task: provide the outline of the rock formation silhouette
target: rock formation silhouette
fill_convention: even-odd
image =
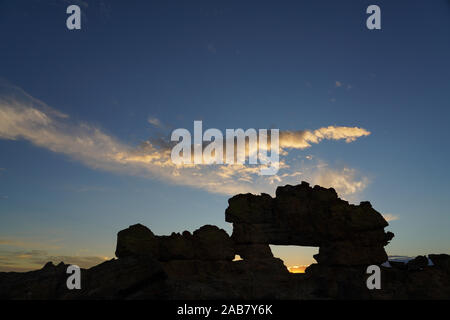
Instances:
[[[268,195],[239,194],[231,198],[225,213],[226,221],[233,223],[233,232],[231,236],[217,226],[205,225],[193,232],[173,233],[169,236],[157,236],[148,228],[139,223],[119,232],[117,237],[116,258],[88,269],[82,269],[82,290],[68,290],[66,286],[66,270],[68,265],[47,263],[43,269],[24,273],[0,273],[0,298],[5,299],[409,299],[450,299],[450,256],[445,254],[420,256],[405,264],[392,261],[389,267],[381,265],[381,290],[369,290],[366,285],[368,265],[380,265],[388,260],[384,247],[395,235],[383,230],[389,224],[367,201],[355,206],[339,198],[333,188],[328,189],[303,182],[299,185],[278,187],[275,199]],[[281,260],[272,256],[269,244],[280,245],[319,246],[319,253],[314,257],[318,263],[310,265],[304,274],[290,274]],[[237,253],[244,260],[232,261]]]
[[[338,197],[334,189],[328,189],[317,186],[311,188],[308,183],[303,182],[299,185],[293,186],[277,187],[275,199],[267,194],[258,195],[248,194],[242,194],[232,197],[229,201],[229,206],[226,210],[226,221],[233,223],[233,231],[232,238],[235,244],[237,254],[246,259],[258,258],[271,255],[269,245],[293,245],[319,247],[319,254],[313,257],[322,265],[363,265],[380,264],[388,260],[384,248],[395,234],[383,231],[388,224],[379,212],[373,209],[369,202],[363,202],[359,205],[352,205]]]

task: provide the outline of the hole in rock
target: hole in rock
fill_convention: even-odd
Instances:
[[[270,245],[272,252],[274,257],[281,259],[288,270],[292,273],[304,273],[304,270],[311,264],[317,262],[313,257],[313,255],[317,254],[319,250],[319,247],[311,247],[288,245],[289,246],[281,245]]]
[[[241,255],[235,255],[235,259],[234,257],[233,261],[237,261],[244,260],[239,256]]]

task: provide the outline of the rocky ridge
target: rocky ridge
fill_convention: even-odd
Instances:
[[[68,265],[48,263],[40,270],[23,273],[0,273],[0,299],[411,299],[450,299],[450,256],[445,254],[420,256],[406,263],[391,261],[389,267],[380,265],[388,259],[384,248],[394,235],[384,230],[388,223],[367,201],[355,206],[339,198],[333,188],[311,187],[304,182],[299,185],[279,187],[274,198],[269,195],[240,194],[231,198],[225,213],[226,221],[233,223],[233,232],[231,236],[217,226],[205,225],[193,232],[173,233],[168,236],[156,236],[150,229],[140,224],[133,225],[119,232],[117,237],[116,258],[81,271],[82,286],[81,290],[68,290],[66,285]],[[319,246],[319,253],[313,257],[318,261],[307,268],[305,274],[290,274],[281,260],[273,256],[269,244],[280,245]],[[366,285],[366,267],[373,264],[381,266],[381,290],[369,290]],[[235,255],[239,255],[244,260],[234,261]]]

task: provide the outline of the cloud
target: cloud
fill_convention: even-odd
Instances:
[[[389,222],[392,221],[398,220],[400,216],[388,213],[384,213],[386,214],[382,214],[385,220]]]
[[[23,272],[42,268],[46,263],[50,261],[56,264],[63,262],[67,264],[74,264],[79,266],[82,268],[89,268],[112,258],[103,256],[79,256],[57,255],[50,255],[46,250],[20,250],[12,251],[0,250],[0,272],[19,271]]]
[[[315,184],[325,187],[332,187],[336,189],[340,195],[351,195],[365,189],[368,184],[368,178],[364,177],[358,177],[358,173],[355,169],[347,168],[343,168],[339,170],[328,168],[326,166],[319,170],[313,175],[311,181]]]
[[[0,272],[15,271],[28,271],[42,268],[46,263],[50,261],[56,264],[63,262],[67,264],[75,264],[83,268],[88,268],[110,259],[110,257],[99,255],[82,255],[77,253],[76,255],[61,254],[65,248],[61,245],[62,240],[56,239],[40,239],[32,237],[28,238],[10,237],[2,237],[0,240]],[[79,250],[86,252],[87,250]]]
[[[305,149],[311,147],[312,143],[316,144],[324,140],[344,140],[348,143],[352,142],[361,137],[370,135],[371,133],[365,129],[357,127],[327,126],[313,131],[306,130],[292,131],[280,131],[280,148]]]
[[[165,127],[159,119],[155,117],[150,117],[147,119],[148,123],[149,123],[154,126],[158,128],[163,128]]]
[[[346,84],[341,81],[335,81],[335,88],[346,88],[348,90],[352,89],[354,87],[350,84]]]
[[[0,90],[0,139],[16,140],[21,139],[26,140],[35,145],[76,160],[94,169],[160,180],[169,183],[203,189],[210,192],[230,195],[249,192],[258,193],[263,192],[274,194],[276,186],[289,183],[295,184],[303,180],[335,188],[341,196],[348,196],[359,192],[365,188],[367,180],[357,175],[356,171],[349,168],[332,169],[318,159],[310,160],[307,167],[289,154],[292,149],[305,149],[324,140],[342,140],[349,143],[361,137],[370,135],[369,131],[358,127],[328,126],[315,130],[281,131],[280,136],[280,169],[276,176],[259,176],[261,165],[176,165],[171,160],[171,149],[173,143],[164,139],[150,139],[136,146],[126,144],[98,127],[87,123],[71,121],[69,116],[49,107],[44,103],[32,97],[19,88],[8,86],[5,95]],[[160,124],[161,122],[155,118],[150,118],[149,123]]]
[[[33,239],[10,237],[2,237],[0,240],[0,246],[6,246],[15,248],[28,249],[39,249],[43,247],[54,250],[55,249],[60,249],[61,247],[58,243],[57,245],[58,240],[51,240],[51,241],[39,239]]]

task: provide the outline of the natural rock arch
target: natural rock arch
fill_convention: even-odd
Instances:
[[[227,222],[233,223],[233,230],[232,239],[235,245],[236,253],[244,259],[272,258],[269,244],[280,245],[291,245],[320,247],[319,252],[315,257],[319,264],[330,265],[361,265],[380,264],[388,260],[384,247],[394,237],[393,233],[383,231],[388,224],[381,214],[371,207],[370,202],[362,202],[358,205],[353,205],[339,198],[333,188],[324,188],[319,186],[311,187],[305,181],[296,186],[287,185],[277,188],[275,199],[267,194],[256,195],[250,194],[239,194],[228,200],[229,204],[225,214]]]

